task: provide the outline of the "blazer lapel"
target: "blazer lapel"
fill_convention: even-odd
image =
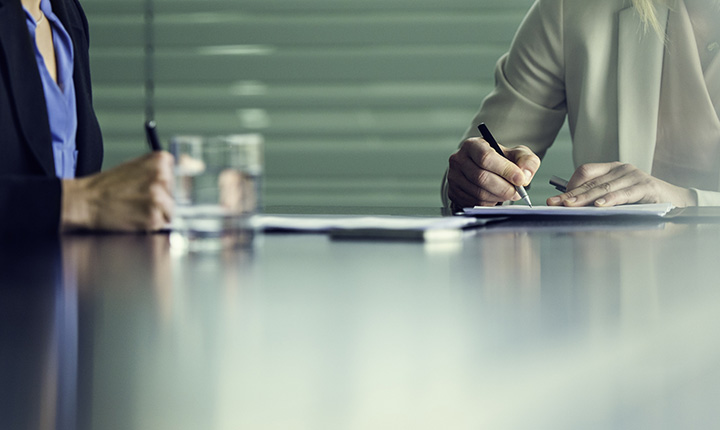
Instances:
[[[653,29],[644,30],[642,20],[631,6],[621,11],[619,15],[618,60],[618,129],[619,160],[632,164],[646,172],[651,172],[657,134],[657,127],[664,46],[664,39],[658,36]],[[665,34],[668,12],[667,7],[657,7],[658,19],[661,24],[661,34]]]
[[[58,18],[62,23],[66,30],[70,35],[75,45],[76,36],[77,36],[76,32],[82,31],[80,24],[69,18],[66,2],[64,1],[50,0],[53,12]]]
[[[15,105],[21,132],[30,148],[46,174],[50,176],[55,176],[50,129],[42,84],[34,54],[34,50],[27,27],[24,14],[19,1],[11,0],[0,0],[0,44],[5,55],[5,65],[11,84],[11,99]]]

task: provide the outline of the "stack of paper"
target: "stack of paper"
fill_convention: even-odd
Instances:
[[[464,214],[475,216],[592,216],[646,216],[663,217],[674,207],[668,203],[661,204],[640,204],[626,205],[611,207],[596,207],[592,206],[580,207],[548,206],[537,206],[533,207],[517,205],[482,207],[484,206],[469,207],[463,210]]]

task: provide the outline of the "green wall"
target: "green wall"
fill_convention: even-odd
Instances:
[[[274,205],[439,206],[439,182],[448,160],[483,98],[492,89],[494,63],[505,50],[531,1],[527,0],[285,0],[160,0],[144,1],[116,0],[83,0],[91,28],[91,52],[95,102],[106,141],[105,169],[145,152],[142,127],[146,109],[153,111],[164,141],[174,134],[262,133],[265,140],[265,204]],[[568,176],[572,171],[567,133],[563,133],[546,159],[530,194],[537,201],[553,193],[546,178],[553,174]],[[144,91],[148,82],[152,84],[154,95]]]

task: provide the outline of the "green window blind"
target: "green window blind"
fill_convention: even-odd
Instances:
[[[499,56],[506,51],[518,25],[532,1],[523,0],[249,0],[83,0],[91,30],[91,57],[95,103],[106,141],[106,168],[146,152],[142,129],[146,109],[155,115],[164,142],[173,134],[261,133],[265,140],[265,204],[271,205],[439,206],[439,183],[449,157],[493,82],[493,68]],[[557,151],[561,165],[570,162],[569,144]],[[530,196],[548,188],[537,182]],[[548,175],[572,171],[569,164],[562,170],[548,171]]]

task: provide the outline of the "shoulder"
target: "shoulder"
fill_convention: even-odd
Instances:
[[[551,0],[554,1],[559,1],[563,3],[563,18],[566,24],[575,23],[583,25],[596,22],[611,21],[615,19],[620,11],[632,6],[632,0],[604,0],[600,1],[594,0]]]
[[[532,7],[531,11],[539,14],[543,19],[551,22],[555,21],[559,24],[567,24],[573,22],[583,23],[603,20],[614,17],[618,12],[632,6],[632,0],[536,0]]]
[[[526,18],[527,24],[545,34],[555,42],[557,46],[571,48],[579,44],[583,45],[610,42],[617,25],[619,13],[628,8],[632,7],[632,0],[536,0]]]

